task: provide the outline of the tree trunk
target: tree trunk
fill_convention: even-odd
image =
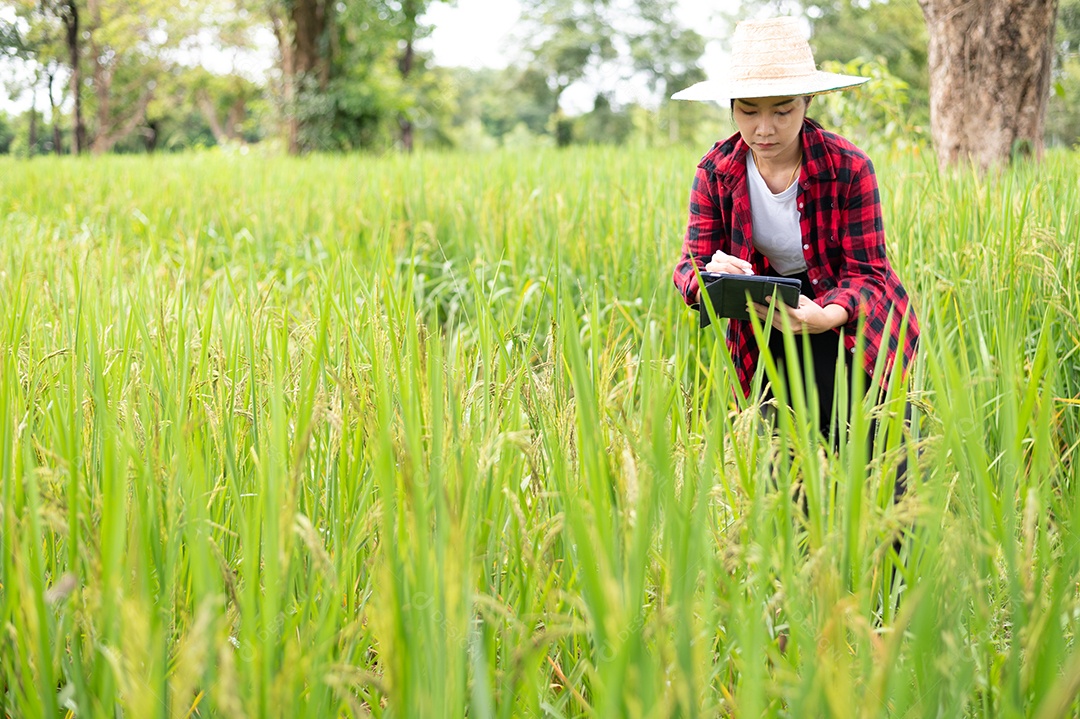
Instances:
[[[270,14],[274,32],[281,54],[287,141],[290,154],[297,154],[303,150],[301,138],[301,125],[298,105],[305,91],[315,87],[324,92],[329,84],[331,67],[330,48],[327,37],[331,19],[328,0],[296,0],[289,5],[287,22],[271,5]]]
[[[406,40],[404,50],[398,61],[399,71],[403,84],[407,84],[415,63],[415,51],[411,34]],[[402,111],[397,119],[401,133],[401,143],[405,152],[411,153],[414,147],[413,128],[413,123],[406,113]],[[415,32],[415,18],[410,18],[410,25],[414,28],[413,33]]]
[[[81,94],[80,89],[82,81],[80,70],[80,52],[79,45],[80,33],[78,8],[75,0],[69,0],[61,7],[61,18],[66,30],[66,40],[71,70],[71,87],[73,103],[73,118],[72,153],[78,155],[86,148],[86,132],[82,114]]]
[[[281,59],[283,104],[287,147],[289,154],[295,155],[299,153],[299,122],[296,110],[296,73],[292,41],[286,22],[271,5],[269,12],[273,31],[278,44]]]
[[[226,129],[220,121],[217,114],[217,110],[208,94],[205,90],[201,90],[196,93],[196,102],[209,126],[217,144],[220,146],[228,144],[231,139]]]
[[[327,10],[325,0],[298,0],[292,4],[293,41],[295,64],[295,71],[303,77],[310,78],[318,83],[319,90],[326,89],[329,77],[329,66],[326,60],[325,48],[327,24]]]
[[[36,109],[37,95],[36,81],[32,95],[31,105],[29,111],[30,115],[29,120],[28,155],[32,157],[36,152],[38,140],[38,114]]]
[[[241,125],[247,113],[246,106],[246,101],[243,97],[239,97],[230,108],[226,120],[226,134],[231,140],[242,141]]]
[[[52,124],[53,146],[53,150],[54,154],[58,155],[62,154],[62,137],[59,122],[58,104],[55,98],[53,90],[53,85],[55,77],[55,72],[52,65],[47,72],[48,90],[48,96],[50,107],[50,116]]]
[[[160,130],[161,124],[160,120],[155,119],[153,120],[148,120],[142,134],[145,149],[148,154],[152,154],[156,151],[160,134]]]
[[[929,45],[931,130],[940,167],[968,161],[984,169],[1022,155],[1041,156],[1053,50],[1053,37],[1058,0],[919,0],[928,26]]]
[[[147,89],[143,93],[130,115],[122,122],[117,118],[102,115],[91,149],[96,156],[111,151],[116,144],[136,130],[146,119],[146,111],[153,97],[153,90]],[[103,81],[102,86],[108,86]]]

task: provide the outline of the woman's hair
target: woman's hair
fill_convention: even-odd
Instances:
[[[805,100],[805,107],[808,108],[814,95],[801,95]],[[734,106],[737,99],[731,99],[730,106],[732,121],[734,124]],[[821,125],[807,115],[804,115],[804,119],[809,120],[812,124],[820,129]]]
[[[805,106],[808,107],[811,101],[814,96],[812,95],[801,95],[805,100]],[[733,112],[736,99],[731,99],[730,104],[730,108],[733,114]]]

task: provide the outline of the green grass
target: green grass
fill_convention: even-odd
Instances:
[[[917,414],[911,441],[900,444],[896,396],[887,406],[873,462],[858,442],[827,454],[801,407],[771,442],[733,400],[734,376],[719,334],[700,331],[671,286],[695,152],[579,150],[479,156],[290,159],[214,155],[0,163],[0,717],[363,716],[430,717],[1047,717],[1076,716],[1080,676],[1080,461],[1080,161],[1068,153],[988,178],[939,175],[929,157],[878,158],[891,259],[916,301],[924,335],[910,390]],[[903,451],[912,463],[908,497],[892,505],[891,479]],[[788,495],[802,478],[810,510],[805,519]],[[890,549],[903,533],[902,562]]]

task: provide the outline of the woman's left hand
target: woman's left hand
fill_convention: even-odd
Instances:
[[[800,295],[798,307],[791,307],[781,301],[777,301],[772,320],[772,326],[777,329],[782,329],[783,325],[782,313],[786,313],[793,332],[799,333],[818,334],[833,329],[847,323],[849,318],[847,310],[839,305],[830,304],[823,307],[804,295]],[[761,320],[765,320],[768,314],[769,306],[754,303],[753,309]],[[766,296],[766,302],[771,302],[771,297]]]

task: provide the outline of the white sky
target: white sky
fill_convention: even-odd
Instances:
[[[518,0],[457,0],[453,4],[433,2],[425,18],[433,28],[432,34],[421,43],[420,48],[432,50],[437,65],[504,68],[516,58],[521,39],[515,37],[522,10]],[[677,16],[682,25],[694,29],[709,40],[702,64],[706,72],[722,63],[724,57],[723,44],[718,39],[729,32],[720,13],[737,11],[739,0],[677,0]],[[592,82],[570,86],[563,98],[564,109],[573,114],[590,110],[596,85],[606,82],[606,78],[591,78]],[[645,88],[618,81],[615,88],[616,101],[644,100],[646,93]]]
[[[513,33],[521,12],[518,0],[457,0],[452,4],[434,1],[425,17],[434,28],[430,37],[425,40],[423,47],[432,49],[438,64],[450,66],[485,67],[504,67],[512,60],[515,53]],[[718,14],[737,10],[740,0],[677,0],[677,17],[684,26],[693,28],[707,38],[714,38],[726,31]]]
[[[520,38],[514,38],[521,12],[518,0],[457,0],[451,3],[433,2],[425,19],[434,28],[431,35],[420,43],[421,49],[432,51],[437,66],[505,67],[516,59]],[[738,8],[739,0],[677,0],[677,16],[684,26],[691,27],[710,40],[703,61],[706,74],[723,62],[724,52],[718,38],[728,31],[720,15]],[[249,75],[258,75],[271,65],[269,58],[238,57],[219,52],[212,48],[204,48],[200,53],[204,64],[219,72],[239,71]],[[584,84],[569,89],[564,97],[566,109],[572,113],[590,109],[594,88]],[[15,113],[24,111],[29,106],[29,95],[10,97],[4,83],[0,83],[0,109]],[[621,81],[616,88],[616,100],[623,101],[643,99],[644,89]],[[0,75],[12,76],[13,68],[0,66]],[[593,86],[608,82],[607,78],[590,78]],[[48,105],[44,97],[39,99],[39,107]],[[5,8],[0,8],[0,19],[5,19]]]

